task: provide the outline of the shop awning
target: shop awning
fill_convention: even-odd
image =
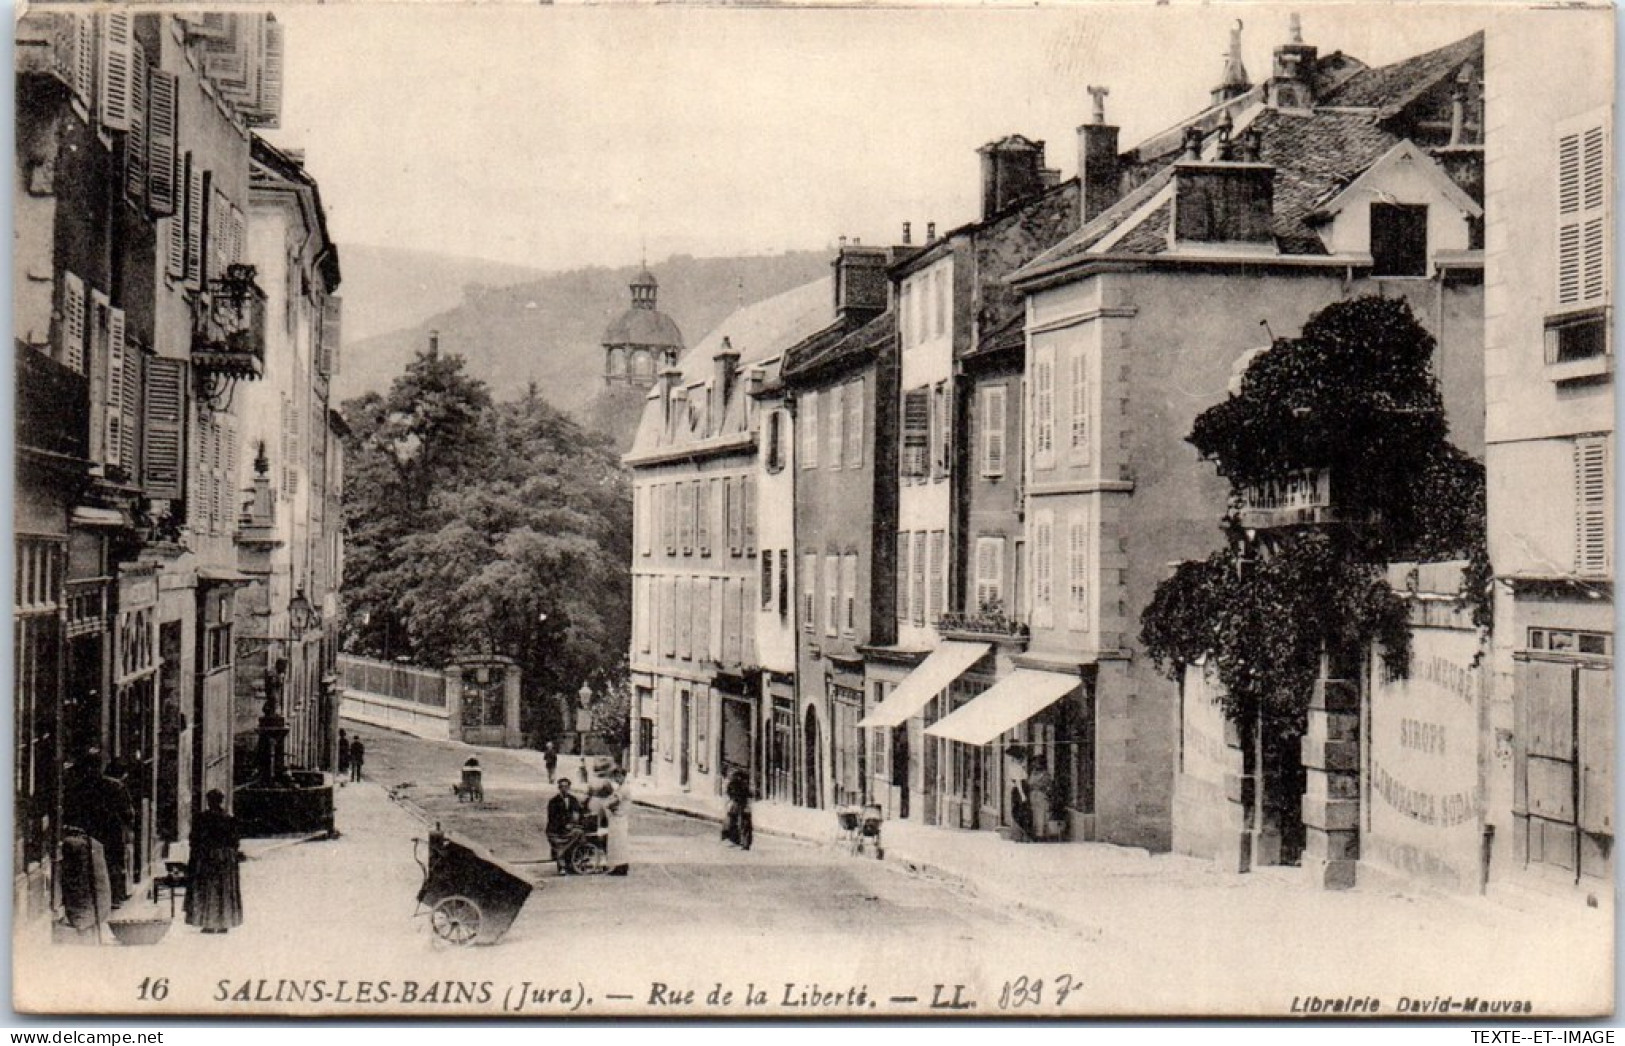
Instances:
[[[990,650],[990,644],[944,641],[932,651],[888,697],[857,724],[861,728],[898,726],[922,709],[936,696]]]
[[[926,734],[974,745],[986,745],[1007,731],[1036,715],[1079,686],[1080,680],[1077,676],[1051,672],[1018,669],[963,706],[925,730]]]

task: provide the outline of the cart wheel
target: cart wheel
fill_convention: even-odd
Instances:
[[[569,854],[570,869],[577,875],[600,874],[608,871],[608,861],[606,851],[595,843],[583,840]]]
[[[435,905],[431,913],[431,927],[436,935],[447,942],[460,946],[472,944],[478,937],[482,921],[481,909],[476,902],[462,895],[452,895],[444,898]]]

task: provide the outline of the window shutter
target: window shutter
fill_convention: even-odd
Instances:
[[[756,505],[755,477],[748,475],[742,478],[742,507],[745,555],[754,555],[757,538],[755,513]]]
[[[1085,464],[1089,458],[1089,425],[1088,412],[1089,402],[1088,357],[1085,348],[1080,344],[1071,358],[1072,370],[1070,391],[1071,397],[1070,445],[1074,452],[1073,459],[1076,463]]]
[[[712,520],[718,498],[719,479],[711,478],[701,489],[702,494],[699,512],[699,522],[700,532],[698,541],[702,555],[710,555],[711,547]]]
[[[669,658],[676,656],[676,581],[672,578],[666,578],[661,581],[662,593],[662,642],[664,655]]]
[[[1036,514],[1034,533],[1033,594],[1035,623],[1048,628],[1052,620],[1053,592],[1053,513],[1047,510]]]
[[[922,477],[929,474],[931,416],[930,391],[926,386],[907,391],[904,400],[902,473],[906,477]]]
[[[205,208],[209,199],[210,173],[191,167],[188,172],[185,254],[185,278],[195,284],[201,284],[206,278],[203,273],[206,230]]]
[[[146,167],[148,182],[145,198],[149,213],[157,217],[169,217],[177,212],[177,172],[181,166],[181,159],[177,152],[178,104],[177,80],[174,74],[152,69],[148,75],[148,103],[146,113],[147,160]],[[169,265],[170,274],[177,274],[185,263],[170,257]]]
[[[72,90],[83,104],[89,106],[95,83],[96,57],[96,34],[92,16],[74,16],[74,56],[74,61]]]
[[[1083,519],[1074,519],[1070,524],[1068,558],[1069,592],[1069,628],[1078,631],[1087,630],[1088,593],[1089,585],[1088,560],[1088,527]]]
[[[863,463],[865,381],[860,377],[848,385],[846,392],[846,400],[848,411],[846,426],[846,445],[845,460],[849,468],[860,468]]]
[[[342,299],[338,297],[329,297],[324,300],[322,310],[321,341],[321,350],[322,372],[329,376],[337,375],[340,370],[342,335]]]
[[[124,364],[124,390],[122,400],[122,438],[120,448],[120,460],[132,480],[139,482],[139,432],[137,420],[141,412],[141,394],[144,372],[144,355],[134,343],[127,343]]]
[[[910,617],[909,597],[910,561],[910,535],[906,532],[897,533],[895,573],[895,588],[896,616],[899,621],[907,621]]]
[[[140,42],[133,42],[130,56],[130,79],[131,97],[129,131],[125,143],[125,191],[131,201],[140,206],[145,204],[147,187],[147,105],[148,93],[147,74],[148,68]]]
[[[778,553],[778,568],[779,576],[778,599],[778,613],[781,618],[788,616],[791,584],[789,558],[789,551],[781,548]]]
[[[804,553],[802,559],[802,568],[798,582],[801,587],[802,623],[804,630],[810,633],[815,629],[817,565],[817,555],[810,553]]]
[[[825,616],[825,634],[832,637],[838,635],[839,629],[840,599],[839,573],[840,569],[839,557],[827,554],[824,558],[824,594]],[[832,418],[839,415],[832,411]]]
[[[217,534],[225,531],[226,517],[226,475],[225,462],[226,426],[231,420],[231,415],[217,412],[213,418],[214,423],[210,427],[210,467],[211,471],[210,490],[210,532]]]
[[[87,322],[86,373],[89,380],[90,427],[89,459],[98,462],[107,461],[106,416],[109,337],[111,321],[108,296],[92,288],[90,292],[90,308]]]
[[[857,632],[856,607],[858,556],[854,553],[847,553],[841,560],[841,584],[843,615],[843,629],[846,634],[855,636]]]
[[[1033,378],[1033,451],[1038,463],[1046,467],[1053,466],[1054,438],[1054,363],[1055,353],[1053,344],[1045,344],[1037,347]]]
[[[829,390],[828,419],[828,455],[827,466],[838,470],[842,464],[845,414],[844,409],[844,386],[836,385]]]
[[[942,458],[941,451],[942,433],[945,426],[945,419],[943,415],[943,385],[939,383],[929,389],[928,412],[928,429],[927,438],[929,449],[929,474],[934,477],[939,477],[942,473]]]
[[[187,370],[185,361],[155,357],[146,363],[143,485],[149,497],[157,499],[180,499],[184,493],[184,457],[185,395]]]
[[[285,393],[281,396],[279,425],[281,449],[281,492],[284,498],[292,498],[296,493],[296,473],[294,468],[297,452],[294,444],[293,429],[293,409],[288,397]]]
[[[284,45],[283,26],[272,16],[267,16],[263,23],[263,54],[259,74],[258,107],[261,111],[255,126],[274,129],[280,127],[280,112],[283,89]]]
[[[61,331],[62,335],[61,359],[64,364],[81,375],[86,372],[86,323],[87,307],[84,284],[81,278],[70,272],[65,272],[63,278],[62,315]]]
[[[131,104],[132,17],[129,12],[111,11],[101,15],[100,77],[98,107],[101,124],[110,130],[125,131],[129,129]]]
[[[207,415],[200,411],[192,438],[186,448],[186,466],[189,471],[185,485],[186,517],[190,529],[195,533],[204,533],[207,529],[206,507],[208,503],[206,493],[208,472],[206,465],[207,432],[210,422]]]
[[[1007,386],[1000,384],[983,387],[982,393],[982,416],[983,458],[982,472],[985,477],[1002,477],[1005,472],[1005,445]]]
[[[1603,575],[1609,572],[1611,560],[1609,544],[1611,539],[1608,446],[1606,437],[1579,439],[1575,445],[1576,532],[1576,572],[1585,575]]]
[[[947,566],[946,561],[946,535],[944,531],[935,531],[930,533],[929,546],[928,623],[934,624],[940,620],[946,609]]]
[[[801,447],[802,459],[801,464],[803,468],[816,468],[818,464],[819,414],[819,399],[817,391],[811,391],[804,397],[801,421]]]
[[[926,532],[921,531],[913,533],[913,557],[912,596],[911,600],[914,624],[921,627],[926,623],[927,536]]]
[[[773,554],[771,550],[763,550],[760,554],[760,608],[764,611],[771,609],[773,597]]]
[[[1557,302],[1560,307],[1605,304],[1609,290],[1609,174],[1608,113],[1604,110],[1571,122],[1558,135],[1558,229]]]
[[[107,463],[120,464],[123,442],[125,375],[125,317],[122,308],[111,308],[108,313],[108,337],[107,376],[105,391],[103,458]]]
[[[999,537],[977,538],[976,551],[976,565],[975,606],[969,608],[972,613],[982,613],[997,605],[1002,611],[1002,578],[1004,539]]]
[[[221,471],[222,506],[222,529],[228,532],[234,531],[240,510],[239,499],[238,469],[240,452],[237,418],[230,413],[220,415],[223,422],[224,441]]]

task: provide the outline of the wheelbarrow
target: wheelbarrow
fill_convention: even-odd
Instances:
[[[414,855],[424,873],[424,882],[417,895],[418,914],[428,914],[431,932],[440,939],[458,946],[495,943],[511,925],[534,887],[532,883],[491,855],[439,831],[438,826],[426,840],[414,839]],[[421,843],[427,844],[427,860],[419,856]]]

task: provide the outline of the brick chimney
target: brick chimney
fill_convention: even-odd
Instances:
[[[1183,159],[1175,164],[1175,188],[1173,224],[1175,240],[1186,243],[1223,244],[1273,244],[1273,166],[1251,161],[1206,161]],[[1243,155],[1256,155],[1254,143],[1246,139],[1239,153]]]
[[[1088,222],[1116,202],[1119,195],[1120,181],[1118,154],[1118,128],[1105,122],[1104,100],[1110,90],[1102,86],[1091,86],[1086,89],[1093,99],[1093,114],[1090,122],[1078,127],[1078,171],[1082,197],[1083,221]]]
[[[982,220],[987,219],[1013,205],[1042,193],[1044,189],[1045,146],[1042,141],[1035,142],[1018,135],[1011,135],[980,148],[982,179]]]
[[[859,245],[854,241],[853,245],[841,247],[832,264],[834,271],[834,304],[836,315],[843,320],[849,320],[855,325],[864,323],[886,310],[889,287],[886,269],[891,260],[889,251],[885,247]]]
[[[1276,48],[1268,94],[1270,104],[1279,109],[1309,110],[1313,108],[1316,98],[1314,79],[1318,54],[1318,48],[1303,43],[1300,17],[1295,13],[1290,16],[1289,26],[1290,38],[1288,43]]]
[[[727,406],[732,397],[738,379],[740,354],[732,345],[730,339],[726,335],[714,358],[714,371],[711,394],[712,398],[709,423],[711,436],[721,432],[725,419]]]

